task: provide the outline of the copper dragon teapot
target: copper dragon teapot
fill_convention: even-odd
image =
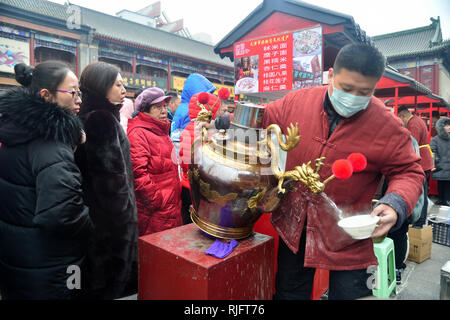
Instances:
[[[298,125],[291,124],[287,129],[287,134],[284,141],[280,126],[273,124],[262,130],[262,121],[265,107],[249,103],[238,103],[229,129],[216,132],[210,136],[204,127],[199,135],[194,141],[191,148],[191,161],[188,172],[192,196],[191,219],[201,230],[215,237],[225,239],[240,239],[245,238],[252,234],[254,223],[258,220],[262,213],[274,211],[283,199],[279,196],[285,193],[284,182],[301,182],[308,186],[313,194],[317,194],[323,191],[325,185],[332,177],[321,183],[318,172],[323,165],[324,158],[315,159],[314,169],[309,162],[296,167],[293,171],[282,172],[279,156],[280,149],[287,152],[297,146],[300,140]],[[199,113],[198,120],[210,120],[211,116],[205,108]]]

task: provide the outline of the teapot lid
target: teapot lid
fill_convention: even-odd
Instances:
[[[254,129],[258,129],[262,128],[262,124],[265,106],[261,105],[257,105],[252,103],[245,103],[237,102],[236,107],[233,118],[231,123],[231,127],[247,129],[251,128]]]

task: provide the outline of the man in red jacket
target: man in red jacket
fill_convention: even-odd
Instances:
[[[433,157],[429,143],[429,136],[428,132],[427,127],[424,121],[417,116],[412,114],[406,106],[403,106],[398,109],[398,116],[403,122],[404,126],[409,130],[411,134],[418,142],[421,159],[420,163],[426,175],[426,178],[423,186],[425,194],[424,203],[421,215],[418,221],[413,226],[421,227],[425,224],[426,220],[427,211],[428,203],[428,182],[431,170],[434,168],[434,164]]]
[[[351,44],[341,49],[328,75],[329,86],[302,89],[291,92],[282,99],[269,103],[265,111],[263,123],[265,127],[275,122],[284,130],[292,123],[298,123],[301,138],[299,145],[287,154],[286,171],[309,161],[325,156],[324,165],[320,171],[321,181],[332,175],[331,166],[335,160],[342,159],[355,152],[362,152],[367,157],[367,166],[365,170],[354,174],[347,180],[334,179],[327,183],[324,192],[347,215],[366,213],[379,216],[378,226],[372,234],[373,238],[384,236],[389,230],[398,228],[412,211],[422,191],[424,173],[419,163],[420,157],[414,153],[409,132],[401,126],[401,121],[390,112],[379,99],[373,97],[374,90],[385,69],[385,58],[379,51],[369,45]],[[368,280],[371,275],[367,268],[378,264],[373,249],[373,239],[356,240],[349,237],[337,224],[338,219],[330,210],[326,197],[312,194],[302,183],[298,183],[295,191],[287,193],[279,208],[272,213],[272,223],[280,235],[275,299],[309,299],[313,285],[315,268],[330,269],[329,290],[328,299],[354,299],[370,295],[372,290]],[[389,186],[385,195],[372,211],[371,203],[382,175],[386,176]]]

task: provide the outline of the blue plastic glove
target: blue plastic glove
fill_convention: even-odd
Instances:
[[[237,240],[231,239],[229,243],[224,242],[220,241],[222,240],[216,239],[212,246],[208,248],[205,252],[205,254],[211,255],[215,257],[220,259],[224,258],[233,252],[233,251],[238,244]]]

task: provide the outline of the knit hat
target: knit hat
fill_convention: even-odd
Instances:
[[[145,90],[138,96],[135,102],[135,108],[136,110],[141,112],[143,110],[147,107],[160,102],[166,100],[166,102],[170,102],[171,96],[166,96],[163,90],[159,88],[155,87],[153,87]]]

